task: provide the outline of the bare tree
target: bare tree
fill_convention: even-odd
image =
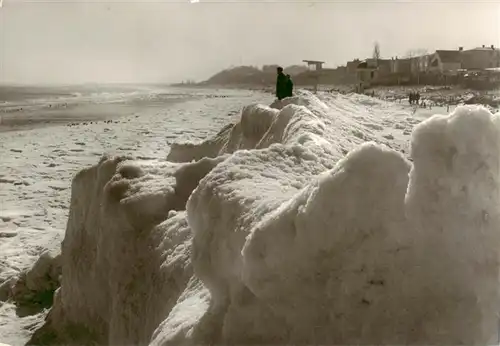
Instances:
[[[373,53],[373,57],[378,65],[378,62],[381,56],[380,50],[380,46],[378,42],[375,42],[374,45]]]

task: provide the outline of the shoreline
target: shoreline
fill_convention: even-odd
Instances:
[[[140,116],[147,112],[159,112],[160,110],[178,103],[185,102],[197,99],[196,96],[182,98],[175,98],[164,100],[158,104],[145,101],[140,102],[90,103],[70,104],[64,107],[58,109],[54,108],[50,109],[46,107],[39,109],[0,114],[0,133],[18,131],[28,131],[42,128],[60,126],[70,126],[85,123],[96,123],[108,121],[130,116]]]
[[[90,100],[78,101],[62,100],[49,103],[44,100],[37,104],[32,104],[0,107],[0,133],[19,131],[27,131],[42,128],[65,125],[70,126],[83,123],[97,123],[129,116],[140,116],[161,111],[175,104],[198,100],[205,98],[219,97],[221,93],[242,92],[249,91],[254,92],[267,93],[265,90],[257,89],[204,86],[194,86],[186,87],[170,85],[171,86],[161,85],[166,90],[161,93],[153,93],[153,98],[134,98],[116,101],[103,102]],[[177,91],[185,89],[186,94]],[[231,97],[234,95],[226,95],[222,97]]]

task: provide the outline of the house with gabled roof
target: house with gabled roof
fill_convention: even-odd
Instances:
[[[431,55],[428,67],[429,72],[444,74],[452,74],[458,70],[462,69],[462,61],[461,50],[438,50],[432,55]]]

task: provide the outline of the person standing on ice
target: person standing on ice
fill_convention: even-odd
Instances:
[[[285,76],[287,77],[286,84],[286,92],[285,97],[292,97],[293,95],[293,82],[290,75],[288,74]]]
[[[280,100],[284,99],[286,97],[286,93],[287,79],[284,73],[283,72],[283,68],[278,66],[277,71],[276,94],[276,97]]]

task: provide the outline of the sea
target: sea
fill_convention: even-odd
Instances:
[[[57,124],[67,124],[72,122],[95,121],[136,114],[143,114],[148,111],[154,111],[169,104],[205,96],[209,91],[201,89],[173,87],[166,85],[113,84],[103,85],[86,84],[82,85],[38,86],[0,85],[0,132],[16,130],[29,129]]]

